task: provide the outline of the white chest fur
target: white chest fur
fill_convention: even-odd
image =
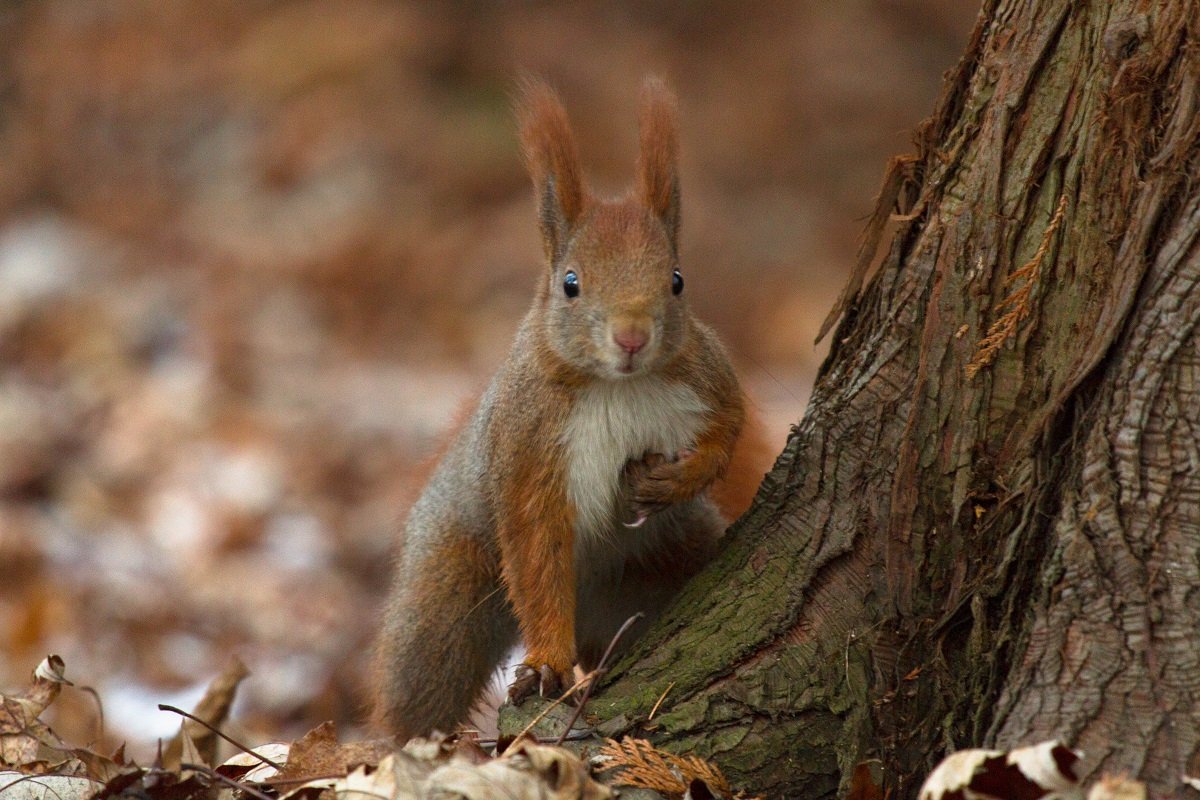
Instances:
[[[691,388],[654,377],[641,377],[618,381],[601,381],[583,390],[568,421],[564,434],[569,466],[568,493],[576,514],[576,533],[588,539],[610,537],[615,523],[622,471],[626,462],[647,452],[655,452],[670,456],[681,449],[692,446],[710,410]]]

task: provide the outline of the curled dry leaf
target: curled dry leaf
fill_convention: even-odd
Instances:
[[[427,795],[433,797],[460,797],[466,800],[489,800],[496,797],[536,800],[606,800],[615,796],[612,790],[592,779],[585,764],[574,754],[564,749],[522,742],[511,748],[501,757],[477,765],[458,757],[430,774],[426,789]]]
[[[190,757],[199,757],[199,762],[210,766],[215,762],[217,747],[217,736],[212,729],[220,727],[226,719],[236,695],[237,687],[250,671],[235,655],[222,672],[210,684],[193,713],[211,727],[207,727],[192,720],[182,720],[180,732],[171,741],[164,752],[163,761],[168,768],[177,768],[184,758],[184,732],[193,741],[195,752]]]
[[[48,655],[33,671],[33,680],[25,691],[17,695],[3,696],[3,706],[0,706],[0,734],[19,733],[25,730],[58,695],[63,685],[72,685],[64,676],[65,664],[58,655]]]
[[[279,764],[287,764],[291,746],[280,742],[272,742],[252,748],[251,752],[243,752],[235,754],[217,767],[216,771],[226,777],[248,783],[257,783],[267,781],[279,775],[279,771],[272,765],[264,762],[264,758]]]
[[[180,749],[179,763],[173,765],[170,769],[180,769],[180,776],[185,779],[192,777],[196,770],[182,768],[183,765],[196,765],[209,766],[192,738],[186,730],[182,730],[176,739],[181,742]]]
[[[1082,796],[1073,767],[1082,755],[1056,741],[1047,741],[1037,745],[1015,749],[1008,752],[978,749],[963,750],[946,757],[928,776],[919,793],[920,800],[1036,800],[1040,798],[1069,798]]]
[[[50,729],[38,718],[58,695],[63,685],[71,685],[64,676],[65,664],[58,655],[48,655],[34,670],[32,682],[24,692],[10,696],[0,695],[0,765],[21,769],[37,760],[39,747],[42,743],[55,744]]]
[[[125,760],[124,745],[121,745],[110,758],[85,748],[77,748],[70,751],[72,758],[78,763],[84,776],[103,783],[107,783],[118,775],[138,770],[137,765]],[[63,770],[55,770],[61,774]]]
[[[49,704],[57,694],[62,685],[73,685],[73,683],[65,678],[65,663],[61,657],[51,653],[34,669],[35,687],[44,687],[48,694],[45,704]]]

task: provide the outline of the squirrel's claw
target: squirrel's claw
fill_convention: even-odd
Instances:
[[[544,698],[557,699],[572,684],[564,682],[564,678],[549,665],[544,664],[535,669],[531,664],[519,664],[515,670],[515,678],[508,690],[508,699],[511,704],[518,705],[535,693]]]
[[[548,665],[543,664],[539,669],[540,676],[539,693],[542,698],[556,699],[561,695],[565,688],[559,675]]]
[[[640,527],[645,523],[649,516],[650,512],[647,510],[636,510],[636,515],[633,521],[623,523],[623,526],[630,529],[635,529]]]
[[[527,664],[519,664],[515,670],[515,678],[508,690],[508,701],[514,705],[519,705],[535,691],[540,682],[540,674]]]

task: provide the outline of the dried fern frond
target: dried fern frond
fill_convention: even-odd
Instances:
[[[625,737],[620,743],[608,739],[598,755],[603,770],[617,770],[616,777],[621,784],[652,789],[673,798],[682,798],[693,780],[701,780],[712,790],[725,797],[734,797],[727,779],[716,766],[694,755],[681,756],[657,750],[649,741]]]
[[[994,360],[1005,341],[1015,334],[1019,323],[1029,315],[1032,289],[1039,276],[1040,268],[1053,236],[1061,224],[1067,204],[1067,197],[1064,193],[1036,251],[1029,261],[1009,276],[1003,283],[1008,288],[1020,280],[1025,281],[995,306],[997,311],[1007,309],[1009,310],[990,326],[986,336],[978,342],[975,355],[965,369],[967,376],[971,379],[983,368]]]

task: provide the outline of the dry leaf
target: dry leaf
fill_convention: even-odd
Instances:
[[[239,684],[250,672],[235,655],[223,671],[212,682],[192,713],[213,728],[218,728],[226,720]],[[164,751],[163,762],[168,769],[176,769],[181,762],[184,731],[190,736],[200,760],[196,762],[211,766],[215,762],[218,738],[212,730],[194,721],[185,719],[181,724],[180,734],[173,738]]]
[[[17,772],[0,772],[0,794],[6,800],[87,800],[102,788],[102,784],[85,777],[57,775],[27,775]]]
[[[124,752],[124,744],[110,758],[85,748],[78,748],[70,751],[71,755],[83,768],[83,775],[105,784],[120,774],[139,769],[136,765],[125,761]]]
[[[457,757],[429,775],[426,793],[428,797],[460,797],[466,800],[490,800],[496,796],[517,800],[605,800],[615,796],[612,790],[591,778],[585,764],[574,754],[564,749],[522,742],[511,748],[502,756],[477,766]]]
[[[424,796],[426,782],[429,776],[437,767],[437,763],[430,761],[421,761],[405,751],[401,751],[389,756],[380,762],[379,771],[390,769],[393,773],[393,779],[396,789],[396,800],[407,800],[407,798],[419,798]]]
[[[372,766],[380,763],[381,759],[393,751],[393,746],[385,740],[372,740],[342,744],[338,744],[335,725],[331,722],[325,722],[306,733],[303,737],[292,744],[286,768],[281,777],[288,779],[305,778],[311,776],[345,775],[356,767],[365,764]]]
[[[365,765],[353,771],[336,784],[334,791],[339,800],[379,800],[379,798],[398,798],[397,774],[394,768],[396,756],[387,756],[378,768],[373,769]]]
[[[64,663],[58,655],[49,655],[35,668],[30,686],[22,694],[10,696],[0,696],[0,764],[19,768],[25,771],[31,771],[25,768],[37,760],[40,744],[56,744],[52,732],[39,718],[41,713],[58,695],[63,685],[72,685],[64,678]]]
[[[180,734],[175,738],[181,742],[180,764],[176,768],[180,767],[184,764],[199,765],[209,766],[203,756],[199,751],[193,739],[186,730],[181,730]],[[182,769],[179,774],[184,780],[196,774],[194,770],[186,769]]]
[[[1034,800],[1045,797],[1081,797],[1073,767],[1082,755],[1056,741],[1047,741],[1034,746],[1018,748],[1008,752],[978,749],[963,750],[946,757],[928,776],[919,793],[920,800],[974,800],[978,798],[993,798],[997,800]]]
[[[292,743],[287,763],[281,775],[285,779],[304,778],[310,776],[344,775],[348,770],[338,762],[337,755],[338,744],[335,723],[326,721],[305,733],[301,738]]]
[[[279,770],[270,764],[264,762],[264,758],[277,764],[287,765],[291,746],[285,743],[273,742],[252,748],[251,752],[240,752],[229,758],[216,768],[217,772],[228,777],[248,783],[257,783],[267,781],[279,775]]]
[[[289,790],[281,796],[281,800],[294,800],[299,797],[310,796],[329,789],[340,800],[349,793],[372,800],[380,800],[380,796],[397,800],[405,800],[425,797],[425,785],[428,777],[438,765],[437,761],[417,757],[408,752],[398,751],[385,756],[376,767],[361,765],[344,778],[325,778],[315,779]]]
[[[332,777],[316,778],[294,787],[281,786],[285,793],[280,800],[297,800],[302,797],[314,796],[325,790],[332,790],[339,798],[350,783],[356,792],[364,792],[364,787],[378,783],[386,783],[394,786],[394,793],[388,796],[400,800],[411,798],[424,798],[426,781],[429,775],[441,765],[447,763],[453,757],[455,749],[443,736],[429,739],[418,738],[409,741],[402,750],[384,755],[380,760],[377,769],[365,764],[358,767],[344,778]],[[312,732],[314,741],[326,740],[326,734],[319,728]],[[377,772],[391,772],[390,777],[373,777]]]

